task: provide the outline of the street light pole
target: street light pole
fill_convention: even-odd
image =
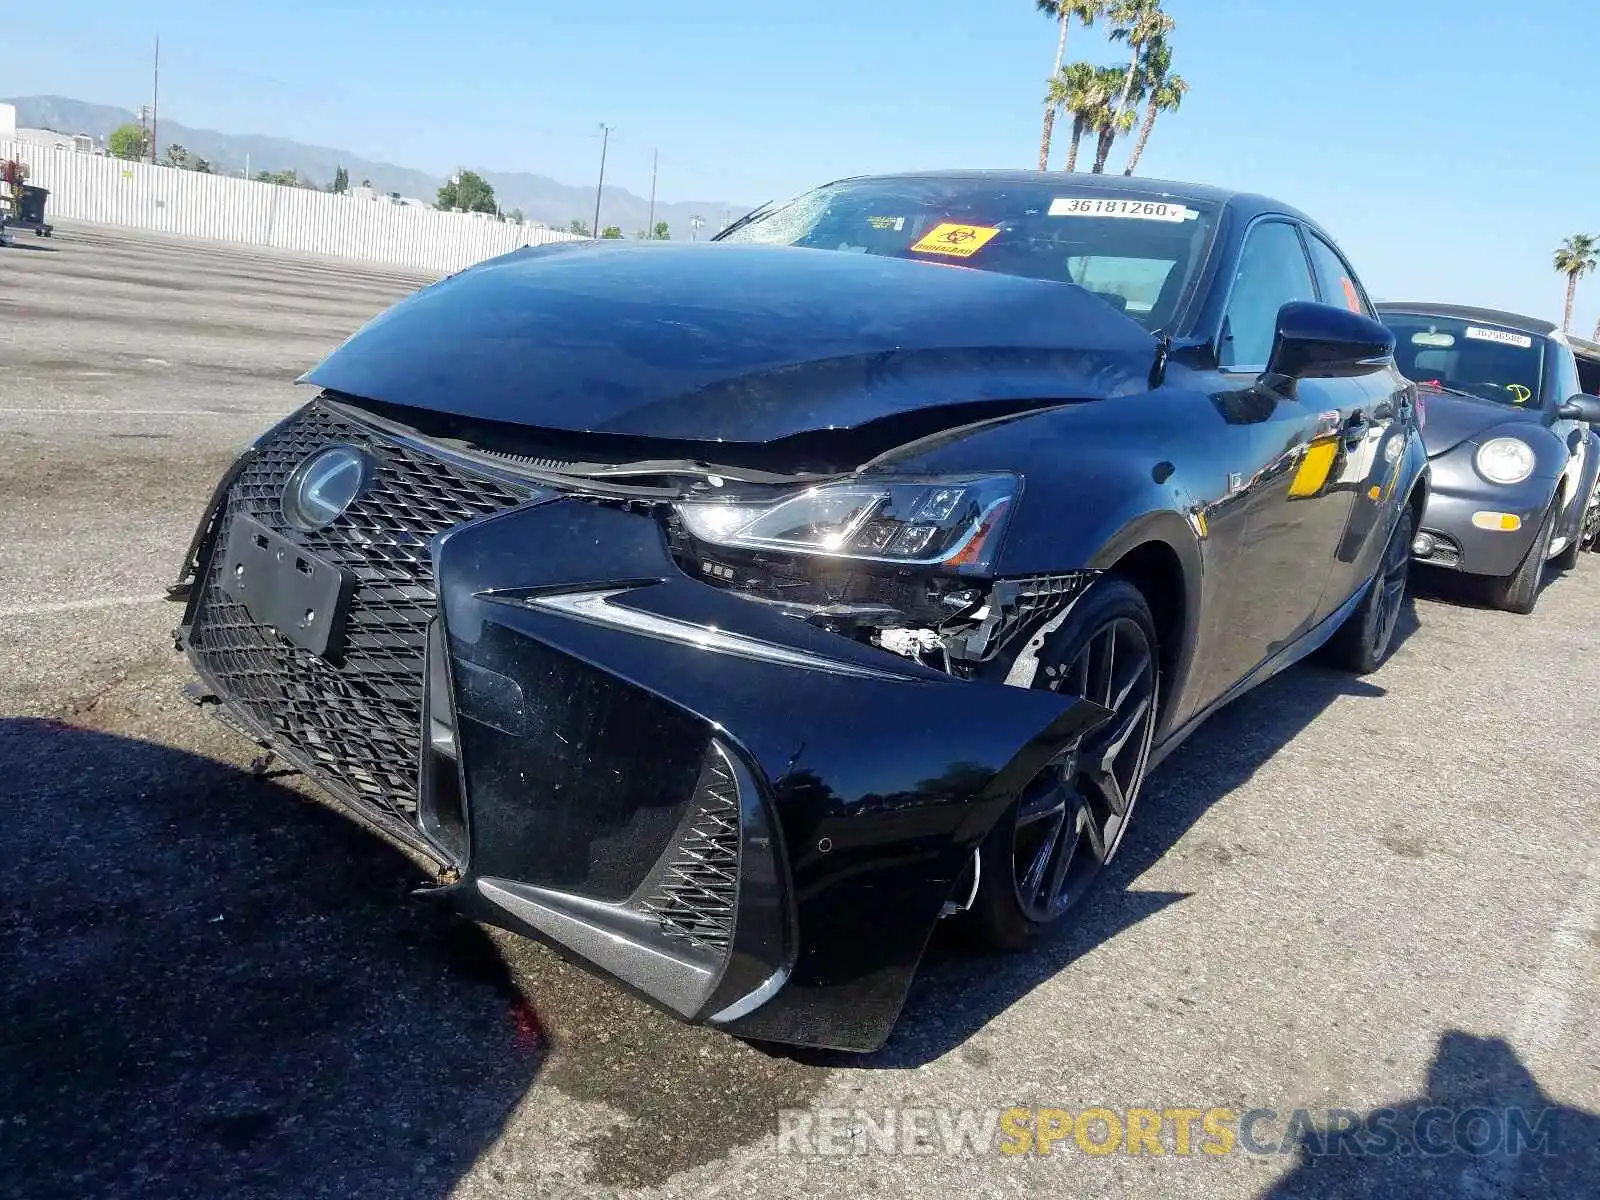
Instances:
[[[591,236],[598,239],[600,235],[601,194],[603,189],[606,157],[609,135],[612,127],[602,122],[600,126],[603,136],[599,175],[596,194],[594,213],[594,222],[591,232]]]
[[[654,210],[655,206],[658,152],[653,150],[652,161],[652,167],[651,188],[649,204],[649,213],[647,225],[647,240],[654,240],[655,235]]]
[[[151,160],[153,164],[158,161],[158,122],[159,100],[159,34],[155,39],[152,106],[151,119]]]

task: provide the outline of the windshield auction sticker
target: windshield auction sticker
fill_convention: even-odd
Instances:
[[[997,227],[989,227],[950,223],[941,223],[930,230],[919,240],[910,247],[911,252],[969,258],[1001,232]]]
[[[1048,210],[1049,216],[1105,217],[1177,222],[1181,222],[1197,218],[1200,214],[1179,203],[1107,198],[1070,197],[1053,199]]]
[[[1486,341],[1522,348],[1531,348],[1533,344],[1532,338],[1526,335],[1500,330],[1472,326],[1468,326],[1465,331],[1465,336],[1470,339]]]

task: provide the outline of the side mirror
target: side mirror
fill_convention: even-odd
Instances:
[[[1393,363],[1395,336],[1380,323],[1346,308],[1306,301],[1291,301],[1279,310],[1268,372],[1291,378],[1334,378],[1366,375]]]
[[[1581,393],[1571,397],[1562,404],[1557,412],[1558,417],[1593,424],[1600,423],[1600,397]]]

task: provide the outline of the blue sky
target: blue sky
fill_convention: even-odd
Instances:
[[[608,5],[361,2],[354,0],[144,0],[55,0],[45,5],[12,0],[0,22],[0,95],[50,92],[131,107],[148,99],[151,36],[162,34],[162,114],[193,126],[294,137],[441,173],[458,164],[536,171],[575,184],[594,177],[600,120],[616,126],[607,179],[642,194],[648,189],[651,148],[660,147],[663,198],[757,202],[847,174],[927,166],[1032,166],[1054,33],[1029,0],[815,0],[799,5],[618,0]],[[1509,6],[1484,0],[1350,0],[1330,6],[1291,0],[1167,0],[1176,21],[1175,66],[1194,87],[1181,112],[1158,126],[1140,173],[1260,190],[1302,207],[1336,234],[1374,295],[1497,304],[1559,319],[1563,287],[1548,265],[1551,250],[1566,233],[1600,231],[1600,23],[1583,0]],[[1581,286],[1575,328],[1589,334],[1600,317],[1600,275]],[[1068,56],[1115,62],[1122,50],[1078,30]]]

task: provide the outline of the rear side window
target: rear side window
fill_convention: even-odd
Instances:
[[[1327,304],[1345,307],[1368,317],[1375,317],[1364,290],[1351,269],[1334,248],[1313,232],[1307,229],[1307,243],[1323,302]]]
[[[1283,221],[1265,221],[1254,226],[1246,237],[1223,325],[1219,359],[1222,369],[1263,368],[1268,363],[1276,331],[1278,311],[1285,303],[1316,299],[1311,272],[1296,229]]]
[[[1555,369],[1553,377],[1554,403],[1559,406],[1574,395],[1583,391],[1574,355],[1569,346],[1556,342],[1551,345],[1555,355]]]

